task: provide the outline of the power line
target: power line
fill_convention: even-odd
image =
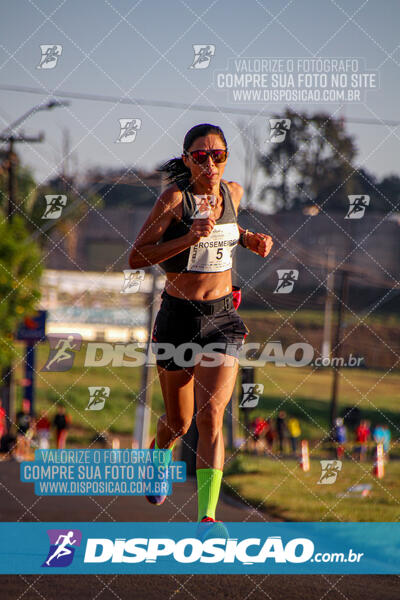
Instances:
[[[187,103],[136,98],[125,98],[116,96],[102,95],[64,91],[61,90],[47,95],[50,97],[55,97],[77,99],[118,104],[124,104],[140,106],[150,106],[183,110],[192,110],[204,112],[221,112],[229,114],[235,114],[259,117],[270,117],[273,112],[260,111],[222,106],[217,108],[210,106],[199,104],[191,104]],[[400,125],[400,121],[384,119],[372,119],[350,118],[346,117],[346,122],[349,123],[367,125],[383,125],[392,127],[396,127]],[[23,86],[18,86],[0,85],[0,90],[22,93],[29,93],[42,95],[46,95],[46,92],[39,88]]]

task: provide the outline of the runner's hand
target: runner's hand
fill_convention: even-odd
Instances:
[[[254,233],[250,234],[247,234],[246,247],[252,251],[265,258],[271,250],[273,243],[271,236],[265,234],[259,233]]]
[[[211,217],[193,219],[192,225],[188,234],[191,244],[196,244],[201,237],[208,237],[211,233],[214,227],[216,221],[214,217],[210,216]]]

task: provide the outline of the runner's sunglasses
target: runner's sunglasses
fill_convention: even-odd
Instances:
[[[204,164],[207,160],[208,156],[211,156],[212,160],[216,164],[222,163],[226,161],[228,152],[226,149],[215,149],[211,150],[203,150],[185,151],[184,154],[188,156],[189,154],[194,162],[200,164]]]

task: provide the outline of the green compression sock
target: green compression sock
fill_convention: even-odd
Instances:
[[[198,493],[198,521],[207,516],[215,519],[215,514],[219,496],[222,478],[222,470],[211,468],[205,469],[196,469]]]
[[[161,464],[164,464],[166,467],[171,462],[172,458],[172,450],[174,449],[176,442],[174,442],[170,449],[160,449],[157,444],[156,438],[155,437],[155,442],[154,449],[159,450],[165,450],[166,454],[168,451],[168,455],[165,458],[165,462]]]

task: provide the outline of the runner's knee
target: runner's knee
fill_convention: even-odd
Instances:
[[[198,412],[196,416],[196,422],[199,433],[200,436],[204,436],[208,437],[212,439],[221,431],[223,422],[223,411],[218,407],[209,404],[202,407]]]
[[[191,424],[191,420],[183,416],[178,415],[168,419],[167,426],[169,430],[175,437],[179,437],[186,434]]]

